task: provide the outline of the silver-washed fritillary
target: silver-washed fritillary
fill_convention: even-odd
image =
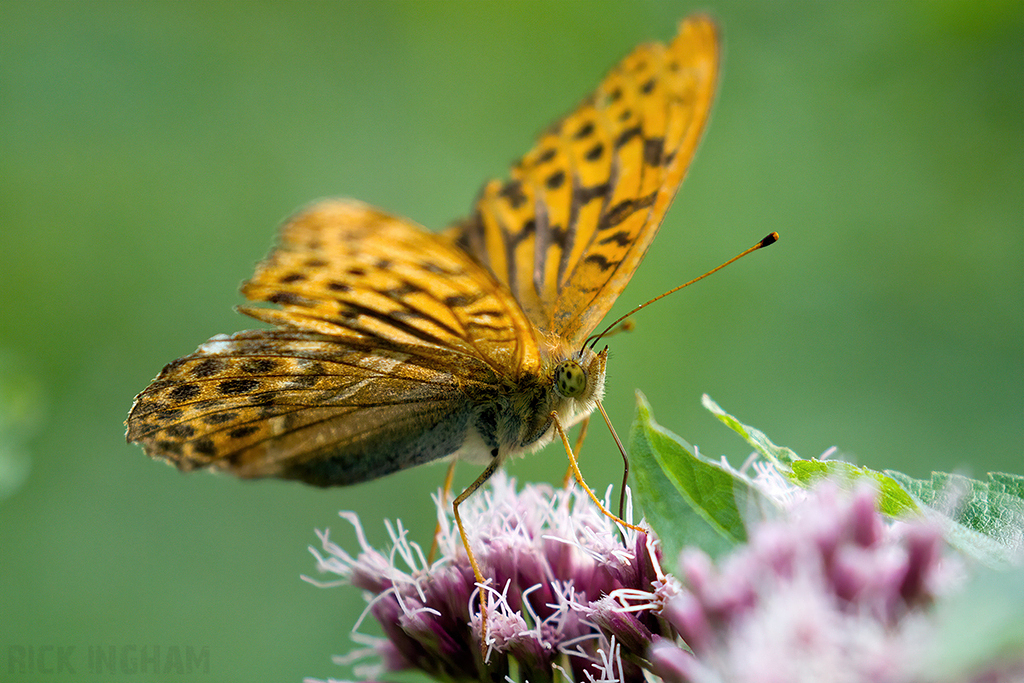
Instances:
[[[127,420],[127,439],[141,444],[147,454],[187,470],[211,468],[246,478],[275,477],[328,486],[355,484],[422,463],[452,457],[488,465],[486,471],[456,505],[510,456],[534,450],[595,410],[604,392],[606,353],[596,353],[583,343],[615,302],[650,246],[695,152],[711,108],[719,67],[719,43],[714,22],[696,15],[683,21],[672,43],[641,45],[620,63],[576,110],[552,126],[511,170],[509,180],[487,183],[470,218],[437,235],[409,221],[350,200],[324,201],[298,213],[284,224],[277,246],[241,290],[250,301],[277,304],[278,308],[246,306],[239,310],[276,328],[213,337],[192,354],[170,363],[135,400]]]

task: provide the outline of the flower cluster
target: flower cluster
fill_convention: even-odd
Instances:
[[[815,681],[912,681],[927,629],[922,610],[934,600],[941,585],[949,579],[940,562],[941,539],[938,530],[921,522],[891,525],[876,510],[876,493],[866,488],[849,497],[827,483],[789,511],[784,519],[763,523],[747,544],[732,554],[717,568],[703,552],[689,548],[680,559],[680,579],[687,589],[667,602],[661,615],[675,628],[686,648],[669,639],[655,639],[648,652],[653,671],[667,682],[699,683],[724,680],[755,683]]]
[[[627,530],[620,532],[580,489],[554,490],[548,486],[530,484],[517,493],[514,481],[500,472],[460,508],[481,572],[489,579],[486,642],[480,647],[481,619],[476,581],[446,504],[438,503],[441,531],[438,537],[440,559],[429,565],[419,546],[409,540],[403,527],[388,525],[394,548],[387,556],[370,547],[354,514],[341,513],[355,528],[362,552],[353,558],[322,533],[323,555],[315,550],[319,567],[368,592],[368,612],[381,624],[387,639],[372,646],[387,670],[418,669],[443,680],[519,680],[540,683],[560,677],[578,681],[644,681],[644,674],[637,661],[660,628],[648,605],[628,607],[632,595],[646,599],[669,592],[651,537]],[[628,643],[612,634],[629,635]]]
[[[485,645],[481,647],[478,587],[446,505],[438,500],[441,559],[429,564],[401,526],[387,525],[394,545],[388,556],[370,547],[354,514],[342,513],[355,527],[362,552],[353,558],[322,533],[323,555],[314,549],[320,568],[367,592],[368,612],[380,622],[386,637],[371,648],[387,670],[419,669],[441,680],[518,681],[611,681],[635,683],[660,679],[672,683],[843,681],[883,681],[915,683],[926,679],[916,674],[932,635],[928,608],[957,575],[944,560],[939,532],[925,522],[892,522],[876,511],[876,492],[865,488],[852,496],[827,483],[797,497],[778,519],[755,526],[747,543],[715,563],[700,550],[687,549],[679,559],[679,580],[663,572],[657,544],[650,535],[619,531],[580,491],[528,485],[517,493],[514,482],[498,473],[490,485],[466,502],[464,519],[483,574],[489,578]]]

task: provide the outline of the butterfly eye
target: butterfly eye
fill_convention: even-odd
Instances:
[[[586,391],[587,385],[586,371],[575,361],[567,360],[557,364],[554,375],[554,386],[557,393],[564,398],[579,398]]]

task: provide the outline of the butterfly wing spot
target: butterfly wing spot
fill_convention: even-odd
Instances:
[[[241,372],[249,374],[266,374],[271,372],[277,367],[278,363],[274,360],[267,358],[256,358],[252,359],[247,359],[240,363],[239,368]]]
[[[574,189],[575,197],[574,201],[582,207],[598,199],[605,200],[609,195],[612,189],[610,183],[606,182],[595,186],[579,186]]]
[[[594,134],[595,130],[594,122],[592,121],[587,121],[577,129],[573,136],[577,140],[582,140]]]
[[[168,394],[168,398],[174,401],[184,402],[197,396],[201,393],[200,387],[194,384],[182,384],[172,389]]]
[[[565,182],[566,177],[564,171],[560,170],[547,177],[545,184],[548,190],[554,191],[559,189]]]
[[[653,167],[660,166],[663,164],[664,138],[653,138],[649,139],[645,139],[643,154],[644,162]]]
[[[599,254],[591,254],[584,259],[584,263],[589,264],[594,264],[603,272],[610,270],[620,262],[616,261],[611,261],[603,255]]]
[[[613,243],[620,247],[626,247],[631,243],[632,237],[627,231],[619,231],[610,236],[603,238],[596,243],[600,245],[611,244]]]
[[[648,208],[653,205],[658,196],[655,192],[645,197],[633,198],[624,200],[611,208],[602,218],[597,227],[597,231],[603,231],[617,226],[626,221],[629,217],[638,212]]]
[[[195,432],[194,428],[187,424],[177,424],[166,429],[167,434],[176,438],[183,439],[193,436]]]
[[[210,358],[202,361],[195,366],[192,371],[192,375],[198,379],[209,377],[220,372],[223,368],[223,364],[219,359]]]
[[[192,442],[192,449],[194,454],[211,458],[217,455],[216,448],[212,440],[208,438],[202,438]],[[189,465],[190,465],[189,469],[200,464],[190,462]]]
[[[260,427],[253,425],[248,425],[234,429],[228,432],[228,436],[234,439],[240,439],[259,431]]]
[[[518,209],[526,203],[527,198],[523,192],[522,183],[517,180],[510,180],[502,186],[498,195],[508,200],[512,209]]]
[[[233,379],[223,381],[218,384],[218,391],[223,395],[229,395],[250,394],[260,387],[260,381],[253,379]]]

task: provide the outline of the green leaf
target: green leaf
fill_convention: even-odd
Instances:
[[[885,514],[894,517],[919,512],[920,508],[913,498],[901,486],[893,477],[864,467],[837,460],[797,460],[792,463],[792,468],[788,478],[804,488],[808,488],[822,479],[827,478],[845,485],[850,488],[859,480],[869,479],[875,483],[879,491],[878,509]]]
[[[726,412],[705,393],[702,397],[702,404],[724,423],[739,434],[764,457],[781,470],[785,471],[792,462],[799,459],[798,455],[791,449],[775,445],[764,433],[757,429],[739,422],[736,418]]]
[[[743,475],[720,462],[705,458],[684,440],[659,425],[653,420],[650,407],[643,395],[637,391],[638,414],[630,432],[629,445],[631,468],[638,500],[648,521],[662,542],[666,567],[672,571],[680,551],[687,546],[699,547],[713,557],[719,556],[746,541],[748,522],[774,513],[774,506]]]
[[[783,475],[799,486],[808,488],[825,477],[852,486],[855,481],[867,478],[873,480],[880,489],[879,510],[893,517],[919,510],[914,501],[893,478],[865,467],[859,467],[839,460],[803,460],[791,449],[775,445],[761,430],[742,423],[723,409],[706,394],[702,398],[703,405],[729,427],[738,433]]]
[[[742,423],[705,395],[702,400],[705,407],[740,435],[783,475],[798,486],[808,488],[824,478],[848,485],[861,480],[871,480],[879,487],[879,511],[894,517],[910,514],[923,514],[939,523],[943,529],[945,539],[958,550],[990,567],[1006,569],[1024,562],[1024,477],[1005,473],[990,473],[984,482],[953,474],[933,473],[930,481],[916,480],[892,469],[883,472],[837,460],[800,459],[793,450],[775,445],[763,432]]]
[[[896,471],[885,472],[899,482],[930,518],[934,519],[942,526],[945,539],[954,547],[989,567],[1003,569],[1018,565],[1024,560],[1024,477],[1002,473],[990,473],[987,481],[979,481],[955,474],[933,473],[930,480],[917,480]]]

